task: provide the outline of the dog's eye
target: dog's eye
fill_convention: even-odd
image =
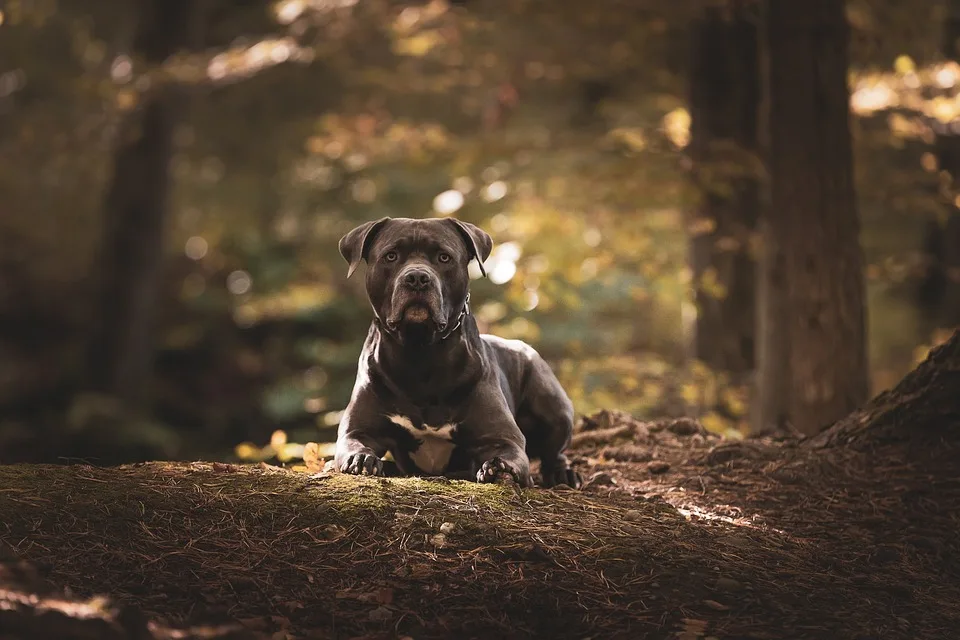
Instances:
[[[447,263],[451,260],[451,256],[447,253],[440,252],[438,256],[438,261],[442,263]]]
[[[384,256],[384,260],[387,262],[395,262],[398,258],[398,253],[395,251],[389,251]]]

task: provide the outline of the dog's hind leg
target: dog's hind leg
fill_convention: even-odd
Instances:
[[[526,449],[529,457],[540,459],[542,483],[547,487],[563,484],[576,488],[581,486],[582,478],[571,466],[564,452],[570,444],[574,425],[574,406],[546,362],[540,360],[533,363],[535,369],[529,377],[522,402],[518,409],[517,421],[526,436]]]

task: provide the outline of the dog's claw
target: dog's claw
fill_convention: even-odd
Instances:
[[[512,479],[515,483],[521,486],[526,486],[525,480],[520,473],[500,457],[495,457],[482,464],[477,474],[477,481],[481,483],[488,483],[502,481],[508,478]]]
[[[383,471],[382,462],[376,455],[362,453],[350,455],[341,467],[341,472],[356,475],[383,476]]]

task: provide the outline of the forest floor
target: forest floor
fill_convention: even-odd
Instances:
[[[447,638],[886,638],[935,639],[957,637],[960,619],[960,463],[956,441],[909,443],[890,437],[860,447],[832,441],[720,440],[691,420],[643,423],[616,412],[603,412],[582,421],[571,452],[587,481],[583,491],[529,489],[434,479],[386,479],[298,472],[265,465],[152,463],[112,468],[25,465],[0,467],[0,638]],[[895,413],[896,406],[875,401],[872,410],[849,417],[847,432]]]

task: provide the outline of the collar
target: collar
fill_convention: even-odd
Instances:
[[[470,301],[470,293],[467,292],[463,308],[457,318],[457,319],[452,328],[445,332],[440,337],[440,341],[444,341],[448,338],[461,327],[464,317],[470,313],[470,309],[469,305]]]

